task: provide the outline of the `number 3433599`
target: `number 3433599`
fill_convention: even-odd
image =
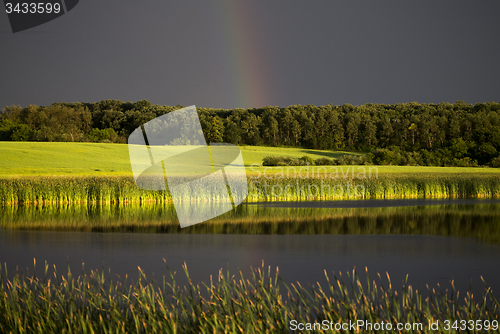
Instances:
[[[43,2],[45,3],[6,3],[5,5],[7,14],[15,13],[22,14],[42,14],[59,13],[61,10],[61,3],[49,3]]]

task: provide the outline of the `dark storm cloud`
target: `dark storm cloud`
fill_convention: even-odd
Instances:
[[[433,102],[464,100],[471,103],[499,100],[500,46],[498,42],[499,1],[349,1],[269,1],[259,0],[250,4],[258,27],[259,55],[265,55],[266,73],[258,78],[272,83],[272,92],[268,94],[266,104],[282,106],[293,104],[393,103],[414,101]],[[230,3],[223,1],[155,1],[141,2],[124,0],[88,1],[81,2],[70,12],[58,19],[32,29],[12,34],[6,13],[0,14],[1,72],[0,106],[37,104],[44,105],[61,101],[95,101],[103,99],[117,99],[128,101],[146,99],[156,104],[195,104],[201,107],[259,107],[259,105],[236,105],[231,88],[236,74],[229,72],[225,60],[235,46],[226,43],[215,12]]]

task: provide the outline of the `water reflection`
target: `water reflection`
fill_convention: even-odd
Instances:
[[[272,202],[246,203],[246,205],[255,205],[268,208],[272,207],[277,208],[371,208],[394,207],[419,206],[450,205],[464,205],[487,204],[500,204],[500,200],[496,199],[376,199],[372,200],[353,200],[331,201],[280,201]]]
[[[481,275],[497,294],[500,287],[500,268],[497,263],[500,252],[500,204],[494,201],[474,200],[465,202],[435,201],[425,206],[416,199],[413,205],[390,207],[373,206],[381,201],[363,201],[368,207],[313,207],[319,204],[309,203],[258,205],[243,205],[213,220],[182,229],[178,225],[174,208],[168,205],[102,205],[34,206],[8,206],[0,208],[0,261],[10,268],[31,269],[34,257],[39,263],[45,261],[57,265],[59,273],[63,273],[68,263],[76,274],[84,261],[86,269],[108,269],[121,276],[135,276],[139,265],[149,276],[154,274],[157,279],[168,274],[163,258],[171,269],[182,273],[181,265],[186,262],[194,281],[208,281],[210,276],[216,276],[219,269],[228,267],[234,274],[240,269],[248,275],[250,266],[259,267],[262,261],[271,266],[279,266],[282,278],[287,282],[299,281],[305,285],[324,281],[324,271],[350,271],[355,267],[362,271],[367,267],[372,274],[389,272],[394,282],[401,283],[408,273],[412,284],[421,290],[428,283],[432,288],[439,284],[449,287],[449,280],[455,280],[460,291],[466,291],[471,281],[476,292],[482,291]],[[180,275],[179,284],[186,283]],[[148,233],[124,233],[120,232],[152,232]]]
[[[377,272],[384,276],[388,271],[395,286],[400,286],[408,273],[409,283],[420,290],[424,290],[427,283],[432,289],[439,284],[447,288],[451,280],[455,280],[458,289],[466,292],[471,282],[476,293],[483,291],[482,277],[498,296],[500,285],[500,269],[497,264],[500,246],[483,244],[471,239],[417,236],[306,235],[190,235],[127,233],[53,232],[7,230],[0,231],[0,262],[6,263],[11,273],[17,267],[25,272],[27,268],[32,272],[33,258],[37,258],[37,275],[43,274],[43,260],[57,266],[59,274],[64,274],[69,263],[74,274],[80,273],[83,261],[86,271],[103,269],[121,277],[128,275],[130,279],[137,279],[137,266],[141,268],[147,275],[161,281],[161,277],[169,275],[164,259],[171,270],[176,271],[179,285],[188,283],[182,275],[182,264],[186,262],[194,282],[208,282],[211,274],[215,278],[220,268],[229,269],[232,274],[237,274],[239,269],[248,277],[250,266],[260,267],[262,261],[268,266],[279,267],[281,277],[288,283],[299,282],[306,286],[316,282],[325,283],[324,270],[330,273],[351,271],[355,266],[362,275],[366,266],[374,278]]]
[[[8,206],[0,207],[0,227],[7,229],[110,232],[126,232],[196,234],[303,234],[372,235],[399,234],[468,237],[491,243],[500,243],[500,205],[498,201],[488,200],[402,200],[388,201],[374,200],[372,201],[343,201],[344,208],[338,208],[339,202],[313,202],[279,203],[242,205],[224,215],[203,223],[181,229],[177,221],[174,206],[165,204],[110,205]]]

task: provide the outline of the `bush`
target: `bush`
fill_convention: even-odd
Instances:
[[[458,159],[453,159],[453,163],[452,166],[457,167],[477,167],[478,165],[478,164],[477,160],[474,160],[468,157],[464,157],[466,158]],[[500,159],[499,162],[500,164]]]
[[[272,156],[267,156],[263,158],[263,162],[262,165],[265,166],[279,166],[283,161],[284,157]]]
[[[388,149],[376,149],[372,152],[373,156],[373,163],[377,165],[400,165],[403,160],[402,156],[399,152],[395,152]]]
[[[313,165],[320,166],[351,165],[384,165],[407,166],[442,166],[465,167],[478,167],[478,161],[469,157],[464,157],[460,159],[454,158],[450,156],[450,150],[447,148],[434,151],[428,151],[423,149],[417,152],[406,152],[398,150],[393,151],[388,149],[377,149],[372,152],[365,155],[352,155],[346,154],[337,159],[332,159],[324,157],[314,160],[307,156],[298,159],[289,157],[271,156],[265,157],[263,161],[263,166],[309,166]],[[488,164],[496,168],[500,168],[500,156],[495,157]]]
[[[279,156],[268,156],[263,159],[263,161],[262,165],[265,166],[294,166],[299,165],[299,160],[295,158]]]
[[[337,159],[337,164],[340,165],[361,165],[365,164],[366,161],[364,157],[363,156],[351,155],[344,155]]]
[[[314,164],[318,166],[335,165],[337,165],[337,160],[335,159],[331,159],[324,157],[326,158],[319,158],[315,160],[314,159]]]
[[[497,157],[491,160],[491,166],[495,168],[500,168],[500,156]]]
[[[314,160],[313,160],[309,157],[307,157],[311,160],[308,160],[304,159],[304,157],[300,159],[296,158],[289,157],[271,156],[266,156],[268,157],[264,157],[262,165],[265,166],[305,166],[314,164]],[[312,164],[309,163],[309,161],[312,161]]]
[[[477,158],[478,162],[482,165],[487,163],[489,162],[498,155],[496,148],[492,145],[488,143],[484,143],[475,147],[474,158]]]
[[[402,159],[400,163],[400,165],[407,166],[414,166],[423,165],[423,163],[421,155],[417,152],[404,152],[402,155]]]
[[[306,156],[302,156],[304,157],[300,158],[300,161],[302,161],[307,165],[314,165],[315,163],[314,164],[314,159],[310,158],[312,157]]]
[[[34,133],[34,132],[28,125],[24,124],[19,124],[14,128],[12,133],[11,138],[14,141],[27,141],[31,139]]]
[[[92,142],[96,142],[107,143],[113,142],[118,136],[114,129],[110,128],[100,130],[102,129],[93,128],[87,135],[88,139]]]
[[[9,119],[4,120],[0,121],[0,140],[5,141],[26,141],[30,140],[34,136],[34,132],[28,125],[24,124],[20,124]]]

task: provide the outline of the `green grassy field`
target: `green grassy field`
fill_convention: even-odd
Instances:
[[[300,157],[306,154],[314,158],[327,155],[331,157],[339,156],[347,152],[314,151],[303,149],[258,147],[242,147],[249,185],[247,201],[271,201],[370,199],[416,198],[488,198],[500,196],[500,169],[490,168],[405,167],[391,166],[320,166],[298,167],[259,167],[263,157],[270,155],[284,155]],[[142,190],[135,185],[130,165],[127,145],[112,144],[65,143],[0,142],[2,157],[0,164],[0,202],[13,204],[30,203],[112,203],[145,202],[168,203],[172,201],[169,191],[156,191]],[[200,192],[196,198],[183,198],[188,201],[217,202],[219,197]]]
[[[0,175],[131,175],[131,169],[128,154],[127,145],[113,144],[71,143],[7,142],[0,142],[0,150],[2,153],[2,158],[0,162]]]
[[[132,175],[127,145],[119,144],[71,143],[18,142],[0,142],[1,157],[0,162],[0,176],[19,175]],[[252,146],[242,146],[241,148],[248,174],[254,174],[265,172],[269,174],[282,172],[286,173],[286,167],[251,167],[252,163],[261,165],[263,157],[272,155],[279,156],[301,157],[306,155],[316,159],[322,157],[337,158],[345,154],[361,154],[341,151],[336,152],[293,148],[283,148]],[[421,173],[500,173],[500,169],[490,168],[427,167],[399,166],[375,166],[379,174],[408,173]],[[302,173],[324,172],[320,167],[295,167],[297,171],[301,168]],[[335,171],[334,167],[330,167],[327,172]],[[346,167],[343,172],[348,172]]]
[[[131,175],[132,171],[130,165],[128,149],[127,145],[119,144],[42,142],[0,142],[0,151],[2,155],[0,162],[0,175]],[[331,152],[303,149],[242,146],[241,148],[246,166],[261,164],[264,157],[270,155],[284,155],[298,158],[307,155],[315,159],[322,157],[337,158],[349,152]]]

